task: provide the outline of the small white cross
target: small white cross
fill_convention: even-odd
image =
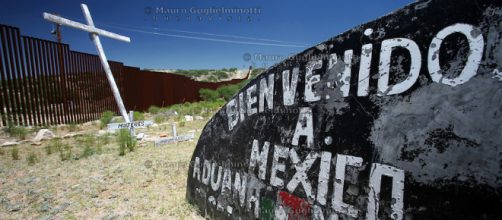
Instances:
[[[125,36],[120,35],[100,29],[95,27],[87,5],[81,4],[82,9],[85,17],[88,24],[87,25],[77,22],[73,21],[45,12],[43,13],[44,19],[58,24],[67,26],[82,30],[90,33],[90,36],[93,41],[95,45],[103,67],[105,71],[106,75],[111,87],[112,92],[114,96],[119,109],[123,117],[125,122],[130,123],[130,118],[129,118],[121,97],[110,68],[107,59],[100,41],[99,35],[126,42],[130,42],[130,38]]]

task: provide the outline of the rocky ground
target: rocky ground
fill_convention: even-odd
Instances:
[[[47,146],[56,140],[31,141],[35,136],[38,129],[32,129],[24,141],[14,140],[4,133],[0,134],[0,144],[8,142],[22,142],[17,145],[0,147],[0,219],[197,219],[201,218],[185,200],[186,181],[189,162],[201,131],[208,119],[198,117],[199,120],[182,122],[172,119],[149,128],[137,129],[137,133],[143,132],[147,135],[144,140],[138,142],[137,148],[132,152],[127,152],[125,156],[119,156],[119,149],[115,135],[99,129],[99,121],[82,125],[50,127],[58,141],[71,147],[71,158],[63,161],[59,152],[47,153]],[[154,147],[153,140],[161,136],[171,136],[171,123],[177,123],[178,136],[195,131],[195,140],[177,143]],[[85,144],[88,139],[95,139],[94,145],[99,145],[90,156],[84,157]],[[19,158],[15,160],[12,156],[14,149],[18,149]]]

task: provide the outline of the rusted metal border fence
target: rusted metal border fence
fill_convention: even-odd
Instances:
[[[103,70],[98,56],[70,50],[69,45],[21,35],[19,28],[0,24],[0,127],[10,124],[14,125],[35,126],[80,123],[98,119],[103,111],[107,110],[118,111],[109,85]],[[198,92],[200,88],[206,88],[215,89],[223,85],[239,83],[243,79],[238,79],[225,82],[215,83],[198,82],[184,76],[140,70],[136,67],[124,66],[121,62],[110,61],[109,63],[127,109],[141,111],[147,110],[151,105],[164,106],[178,103],[200,101]]]
[[[117,110],[111,99],[111,94],[97,55],[71,51],[68,45],[26,36],[21,36],[18,28],[0,24],[0,39],[1,43],[0,50],[1,57],[0,62],[1,79],[0,87],[0,111],[1,115],[0,126],[5,126],[11,123],[15,125],[46,125],[78,123],[97,119],[104,110]]]

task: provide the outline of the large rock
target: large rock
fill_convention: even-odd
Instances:
[[[215,115],[204,128],[193,155],[187,181],[187,199],[211,218],[222,219],[288,219],[501,219],[502,213],[502,60],[502,0],[473,1],[469,0],[431,0],[418,2],[372,22],[354,28],[270,68],[248,84]]]
[[[55,134],[51,131],[48,129],[42,129],[38,131],[36,135],[33,139],[32,141],[35,142],[39,142],[43,140],[47,140],[51,139],[55,137]]]

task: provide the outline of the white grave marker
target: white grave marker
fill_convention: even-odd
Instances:
[[[172,124],[172,129],[173,137],[165,138],[161,138],[155,141],[155,145],[157,148],[157,146],[166,144],[178,142],[192,140],[196,134],[192,133],[185,135],[181,135],[179,136],[177,135],[176,126],[175,124]]]
[[[87,25],[73,21],[45,12],[43,13],[44,19],[58,24],[67,26],[79,29],[90,33],[90,36],[94,43],[98,52],[99,56],[112,90],[114,96],[120,111],[126,123],[130,122],[129,118],[118,89],[114,79],[102,46],[100,40],[99,35],[126,42],[130,42],[130,38],[128,37],[109,32],[95,27],[87,5],[81,4],[82,9],[85,17],[88,24]]]

